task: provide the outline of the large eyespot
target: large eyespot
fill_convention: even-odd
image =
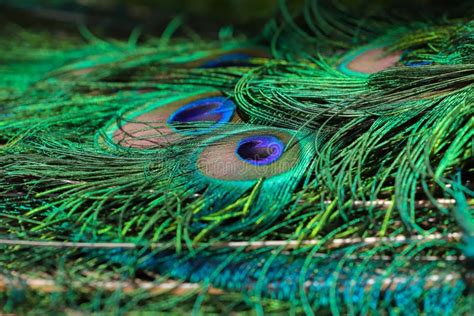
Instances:
[[[292,132],[286,130],[266,127],[260,127],[242,131],[232,132],[230,134],[213,138],[204,144],[199,148],[196,163],[196,167],[199,174],[211,179],[231,181],[244,181],[255,180],[261,178],[269,178],[287,173],[296,168],[307,164],[307,157],[303,154],[308,145],[308,142],[293,135]]]
[[[273,216],[279,212],[268,213],[269,209],[276,209],[285,206],[291,198],[293,190],[299,185],[304,185],[311,173],[311,163],[315,157],[315,149],[316,141],[312,132],[294,131],[285,129],[261,126],[233,126],[233,130],[223,128],[220,134],[205,140],[199,145],[194,154],[190,164],[187,158],[181,162],[183,175],[191,180],[188,183],[189,189],[194,191],[199,190],[206,192],[201,214],[204,215],[221,210],[227,206],[232,205],[246,193],[255,193],[250,201],[251,207],[247,209],[249,218],[261,216],[263,212],[267,212],[267,216]],[[253,227],[244,225],[240,222],[223,226],[222,231],[242,231]],[[247,223],[253,223],[250,219]]]
[[[155,148],[182,140],[187,137],[206,134],[230,122],[237,122],[241,121],[236,112],[236,106],[234,102],[217,92],[208,92],[189,96],[170,98],[154,102],[125,113],[108,124],[105,131],[107,142],[126,148],[145,149]]]
[[[338,67],[340,71],[348,75],[365,77],[371,74],[379,72],[389,68],[395,65],[399,62],[402,55],[402,51],[389,52],[385,47],[381,47],[367,46],[369,47],[364,47],[351,52],[344,57]]]

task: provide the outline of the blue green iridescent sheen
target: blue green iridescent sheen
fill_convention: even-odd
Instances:
[[[159,37],[139,37],[137,29],[125,40],[98,37],[82,26],[81,35],[9,25],[0,34],[0,314],[36,314],[98,313],[121,314],[147,312],[179,314],[242,314],[425,315],[469,314],[473,306],[474,262],[474,193],[472,188],[474,123],[474,23],[470,6],[438,3],[421,11],[415,2],[402,14],[388,1],[374,1],[369,8],[365,1],[306,1],[301,5],[280,0],[279,10],[262,30],[251,27],[253,38],[229,27],[216,30],[217,39],[211,39],[174,19]],[[399,61],[370,75],[348,69],[349,63],[371,49],[383,47],[387,54],[400,53]]]

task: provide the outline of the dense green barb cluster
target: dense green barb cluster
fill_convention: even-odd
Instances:
[[[118,313],[143,310],[228,312],[237,311],[351,314],[370,313],[440,314],[465,313],[472,308],[474,225],[472,176],[474,140],[474,21],[461,18],[455,8],[442,18],[388,15],[389,2],[380,2],[363,16],[357,15],[357,5],[309,0],[300,12],[283,1],[279,15],[269,22],[261,37],[253,39],[224,36],[218,40],[172,37],[174,21],[161,37],[139,42],[135,34],[128,41],[102,40],[82,29],[85,40],[65,35],[56,40],[49,35],[11,27],[18,36],[0,38],[0,299],[5,312],[28,310],[28,303],[46,311],[104,311]]]

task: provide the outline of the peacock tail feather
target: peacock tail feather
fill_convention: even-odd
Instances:
[[[474,22],[470,16],[473,8],[463,2],[449,7],[434,2],[432,10],[416,11],[416,2],[400,9],[390,1],[363,2],[306,1],[302,4],[280,1],[279,10],[260,32],[247,36],[222,29],[217,40],[198,35],[174,18],[160,36],[141,39],[136,30],[126,39],[100,38],[83,26],[77,36],[8,25],[0,38],[0,296],[3,312],[93,313],[98,312],[118,314],[146,311],[193,313],[391,314],[424,315],[468,314],[474,309],[474,212],[473,192],[474,89]],[[33,12],[38,8],[24,5]]]

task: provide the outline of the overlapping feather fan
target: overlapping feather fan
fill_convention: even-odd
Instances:
[[[162,36],[138,43],[136,33],[126,42],[96,38],[83,28],[87,43],[66,35],[56,40],[52,35],[11,27],[16,37],[1,37],[0,70],[0,300],[4,312],[107,312],[119,314],[136,311],[232,313],[236,312],[312,314],[403,314],[416,315],[469,314],[473,309],[474,220],[472,183],[474,136],[474,21],[470,4],[442,13],[390,10],[387,1],[360,5],[343,2],[308,1],[298,13],[281,1],[279,14],[253,39],[222,32],[218,40],[173,37],[179,23],[172,22]]]

